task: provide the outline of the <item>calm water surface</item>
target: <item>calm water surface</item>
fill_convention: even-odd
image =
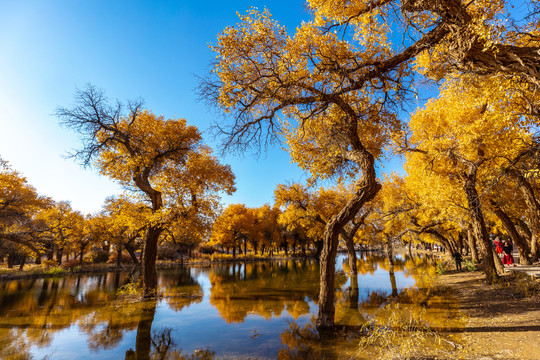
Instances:
[[[359,341],[345,329],[356,329],[370,319],[383,315],[380,309],[390,302],[421,309],[426,321],[437,327],[442,316],[446,318],[451,310],[443,300],[428,294],[433,268],[423,260],[402,256],[396,260],[394,272],[390,272],[384,258],[375,256],[359,260],[358,278],[350,279],[344,256],[338,256],[336,284],[336,321],[344,330],[332,339],[321,341],[313,325],[317,310],[319,267],[315,261],[282,261],[218,265],[159,271],[160,300],[140,303],[119,298],[116,294],[117,289],[130,281],[130,273],[113,273],[72,276],[56,279],[37,279],[0,282],[0,359],[295,359],[310,358],[321,359],[342,359],[355,352]]]

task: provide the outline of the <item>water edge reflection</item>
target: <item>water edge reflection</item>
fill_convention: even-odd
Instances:
[[[317,263],[311,260],[224,264],[205,267],[167,270],[159,272],[159,281],[162,297],[156,302],[130,302],[117,298],[115,291],[129,280],[129,273],[113,273],[98,275],[84,275],[59,279],[39,279],[0,283],[0,350],[11,359],[51,358],[60,359],[83,359],[93,357],[117,359],[204,359],[225,358],[298,359],[302,358],[335,359],[346,354],[358,355],[360,329],[367,324],[372,328],[379,326],[400,306],[397,312],[412,314],[430,327],[443,329],[457,326],[454,322],[457,311],[446,295],[430,292],[434,268],[421,259],[404,256],[396,259],[392,270],[383,257],[358,257],[358,276],[350,276],[346,260],[341,257],[336,282],[336,321],[339,331],[331,336],[320,337],[313,324],[313,317],[317,312],[318,281],[319,271]]]

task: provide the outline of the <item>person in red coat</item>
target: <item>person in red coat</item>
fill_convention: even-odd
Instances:
[[[499,256],[502,256],[503,252],[503,242],[500,241],[499,237],[496,237],[494,243],[496,247],[496,251]]]
[[[510,265],[516,266],[512,255],[513,247],[511,242],[507,240],[504,240],[502,248],[504,253],[503,260],[503,264],[505,265],[512,266]]]

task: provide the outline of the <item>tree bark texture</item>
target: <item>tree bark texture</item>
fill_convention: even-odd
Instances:
[[[533,259],[538,259],[540,256],[540,246],[538,245],[540,241],[540,217],[539,213],[540,209],[540,205],[536,199],[533,188],[529,182],[519,173],[515,172],[514,174],[518,179],[519,183],[519,187],[524,196],[524,197],[528,212],[527,216],[529,220],[530,226],[529,226],[531,233],[530,246],[530,252]]]
[[[157,256],[157,248],[158,240],[162,230],[159,226],[150,226],[147,231],[143,251],[143,258],[142,262],[143,272],[143,282],[144,298],[153,297],[156,295],[157,287],[157,273],[155,264]]]
[[[469,225],[468,229],[467,230],[467,237],[469,246],[471,253],[471,257],[473,262],[478,263],[479,261],[477,247],[475,239],[471,226]]]
[[[478,193],[476,189],[476,167],[470,167],[463,177],[463,186],[467,198],[472,229],[482,254],[482,266],[488,283],[498,282],[499,278],[492,253],[492,248],[487,231]]]
[[[323,240],[323,246],[320,263],[320,287],[318,303],[319,307],[318,316],[316,324],[319,330],[329,329],[334,327],[334,318],[335,312],[334,297],[335,261],[340,234],[344,226],[353,219],[365,203],[373,199],[382,186],[377,182],[375,172],[373,156],[369,152],[365,151],[361,153],[361,158],[357,163],[361,164],[363,175],[359,182],[356,193],[352,197],[337,215],[333,216],[328,222],[325,229]]]
[[[354,245],[354,239],[353,241],[354,233],[353,236],[352,236],[344,231],[342,235],[345,241],[347,249],[349,266],[351,276],[357,275],[357,259],[355,250]]]

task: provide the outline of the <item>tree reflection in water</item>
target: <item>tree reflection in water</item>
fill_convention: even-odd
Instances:
[[[13,359],[30,359],[34,350],[43,355],[53,352],[59,341],[62,347],[60,357],[79,347],[68,342],[63,334],[78,331],[86,334],[77,338],[85,342],[90,352],[85,355],[91,357],[93,352],[104,352],[105,356],[129,359],[213,359],[216,353],[209,350],[193,350],[199,347],[209,345],[221,356],[292,359],[339,359],[358,351],[359,331],[366,323],[375,328],[374,319],[386,321],[399,304],[399,314],[411,314],[431,327],[443,330],[449,326],[455,308],[446,295],[430,291],[434,270],[421,259],[405,256],[396,258],[392,267],[384,256],[360,257],[357,262],[358,276],[349,275],[347,260],[336,275],[336,321],[338,332],[319,334],[309,319],[317,310],[319,268],[315,261],[282,261],[215,265],[209,268],[186,268],[160,272],[161,297],[157,301],[133,302],[118,299],[115,290],[129,280],[129,274],[114,273],[53,279],[21,280],[14,282],[0,282],[0,351]],[[210,290],[204,303],[193,308],[189,305],[203,303],[203,288],[198,282],[198,277]],[[177,346],[181,338],[188,342],[190,353],[185,354]],[[283,318],[292,322],[283,330]],[[404,288],[404,282],[421,288]]]
[[[153,301],[153,304],[145,308],[142,315],[137,328],[137,332],[135,350],[131,349],[127,350],[125,356],[125,360],[211,360],[215,358],[215,352],[208,349],[202,349],[196,350],[191,354],[182,354],[182,349],[176,349],[176,344],[171,335],[173,329],[165,327],[158,330],[151,331],[153,319],[155,315],[156,301]]]
[[[335,359],[348,358],[371,359],[375,357],[374,353],[395,355],[397,359],[405,352],[418,347],[423,347],[423,351],[431,353],[449,348],[449,344],[456,341],[453,332],[463,328],[464,320],[459,314],[458,303],[450,293],[432,288],[435,267],[421,259],[407,256],[396,259],[393,264],[388,262],[386,258],[374,256],[368,260],[359,256],[358,265],[358,273],[373,273],[380,268],[386,270],[390,279],[391,292],[381,291],[370,291],[364,298],[360,299],[358,277],[350,273],[348,288],[336,294],[336,331],[322,334],[317,332],[314,319],[302,328],[295,322],[290,323],[288,329],[281,334],[282,347],[279,351],[278,358],[282,360],[313,359]],[[406,270],[420,287],[398,289],[395,272]],[[363,339],[376,339],[373,343],[359,350],[358,344]],[[347,258],[343,260],[343,270],[349,274]]]

